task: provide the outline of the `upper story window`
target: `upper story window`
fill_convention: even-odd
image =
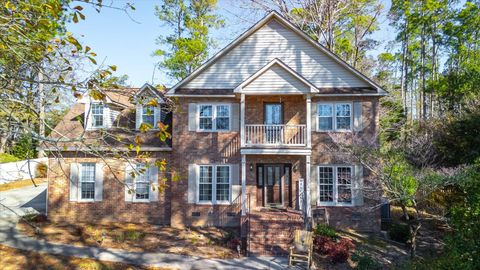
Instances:
[[[352,166],[318,166],[318,177],[319,199],[321,205],[352,205]]]
[[[198,191],[198,202],[203,203],[224,203],[230,201],[231,179],[230,166],[226,165],[200,165],[199,168]]]
[[[352,103],[319,103],[317,106],[317,131],[350,131],[352,128]]]
[[[103,127],[104,125],[104,105],[101,103],[92,103],[91,106],[92,123],[92,127]]]
[[[199,118],[198,121],[199,125],[198,127],[200,131],[223,131],[230,130],[230,105],[224,104],[215,105],[213,104],[203,104],[198,106],[198,114]]]
[[[93,163],[81,163],[79,179],[80,185],[79,184],[80,190],[80,199],[83,200],[94,200],[95,198],[95,164]]]
[[[147,123],[153,127],[157,126],[155,124],[155,108],[152,106],[143,106],[142,109],[142,123]]]

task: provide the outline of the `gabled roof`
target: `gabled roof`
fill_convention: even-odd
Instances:
[[[160,102],[165,102],[164,99],[163,93],[159,92],[160,91],[153,86],[147,83],[146,83],[141,87],[139,89],[135,94],[135,98],[136,97],[142,94],[143,92],[148,91],[154,95],[158,98]]]
[[[288,28],[299,35],[336,62],[373,87],[381,94],[386,95],[387,92],[380,86],[359,71],[354,68],[340,58],[335,54],[314,40],[291,22],[275,11],[272,11],[262,19],[221,50],[201,66],[185,78],[179,82],[168,91],[166,95],[173,95],[176,89],[181,87],[189,82],[227,53],[271,20],[276,19]]]
[[[304,84],[310,87],[310,93],[317,93],[319,92],[317,88],[311,83],[287,65],[277,58],[274,58],[273,60],[253,74],[234,89],[234,93],[240,93],[242,92],[242,88],[246,86],[264,73],[275,65],[277,65],[284,69],[286,71],[291,75]]]

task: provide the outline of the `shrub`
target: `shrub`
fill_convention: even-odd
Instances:
[[[382,269],[382,265],[378,262],[374,260],[371,256],[364,252],[364,251],[359,250],[355,252],[354,252],[352,256],[352,261],[356,262],[357,264],[356,269],[361,270],[380,270]]]
[[[47,173],[48,167],[45,163],[39,163],[36,168],[36,177],[41,178],[45,178],[47,177]]]
[[[355,246],[351,240],[347,238],[343,238],[337,241],[336,241],[329,237],[325,236],[317,236],[314,240],[314,249],[321,254],[326,255],[330,262],[334,264],[338,263],[342,263],[348,260],[351,250],[355,248]]]
[[[409,230],[409,226],[405,224],[396,223],[392,223],[388,231],[390,239],[391,239],[398,242],[405,243],[409,240],[410,234]]]
[[[328,226],[323,224],[318,224],[315,229],[314,233],[315,235],[324,236],[328,237],[332,239],[338,239],[338,236],[336,230],[331,227]]]
[[[125,234],[125,238],[132,241],[136,241],[141,240],[144,236],[144,234],[138,231],[132,230],[128,230]]]
[[[0,163],[4,163],[13,162],[19,161],[20,159],[10,154],[4,153],[0,153]]]

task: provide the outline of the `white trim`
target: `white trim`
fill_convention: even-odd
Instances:
[[[353,107],[353,102],[351,101],[336,101],[334,102],[318,102],[315,104],[316,108],[316,124],[315,131],[318,132],[324,133],[329,132],[353,132],[353,114],[354,116]],[[350,129],[337,129],[336,105],[343,105],[348,104],[350,107]],[[321,130],[320,127],[319,105],[331,105],[332,107],[332,129],[328,130]]]
[[[197,103],[196,106],[196,132],[230,132],[232,129],[232,112],[231,103],[224,103],[212,102],[210,103]],[[217,106],[227,106],[229,111],[229,128],[227,129],[217,129],[216,126],[217,110]],[[212,117],[211,115],[212,123],[212,129],[201,129],[200,126],[200,106],[211,106],[212,108]]]
[[[306,126],[307,132],[306,130],[307,139],[306,146],[309,148],[311,148],[311,133],[312,129],[311,124],[312,121],[311,116],[311,107],[312,103],[311,100],[311,96],[309,93],[306,98]]]
[[[88,148],[78,147],[69,147],[65,148],[59,147],[57,148],[42,148],[42,150],[46,151],[50,151],[55,152],[53,151],[64,152],[75,151],[79,151],[92,150]],[[140,151],[154,152],[157,151],[172,151],[172,147],[141,147]],[[102,147],[97,150],[99,151],[106,151],[108,152],[114,150],[129,151],[133,152],[136,150],[130,150],[126,147],[106,147],[104,148]]]
[[[353,165],[339,164],[320,164],[316,166],[317,177],[316,182],[317,180],[317,206],[335,206],[352,207],[354,206],[353,189],[353,181],[355,181],[355,174]],[[350,192],[351,194],[351,203],[338,203],[338,182],[337,173],[339,167],[350,168],[351,176]],[[320,167],[332,168],[333,176],[333,202],[320,202]]]
[[[345,68],[372,86],[376,88],[379,93],[387,95],[388,93],[377,84],[334,54],[317,42],[315,41],[305,33],[282,16],[277,11],[272,11],[250,28],[221,50],[193,72],[175,85],[166,94],[174,94],[176,89],[192,80],[199,74],[232,49],[272,19],[275,18],[293,31],[298,34],[315,47],[324,53]]]
[[[132,180],[132,189],[134,193],[132,195],[132,203],[150,203],[151,194],[152,190],[151,182],[152,182],[150,178],[151,177],[150,172],[150,167],[147,167],[145,163],[139,162],[134,162],[135,169],[136,173]],[[148,198],[146,199],[136,199],[136,191],[137,177],[140,175],[137,175],[138,171],[137,166],[139,165],[143,165],[145,169],[145,171],[142,175],[142,176],[146,176],[148,180]],[[142,183],[147,183],[145,182],[139,182]],[[149,166],[153,166],[155,165],[151,165]]]
[[[355,93],[357,94],[350,93],[347,93],[343,94],[315,94],[315,97],[333,97],[358,96],[378,96],[380,97],[384,96],[388,96],[388,94],[384,93],[385,94],[379,93],[367,93],[363,94]]]
[[[196,164],[196,199],[195,204],[202,205],[230,205],[232,202],[232,164],[219,164],[213,163],[215,164]],[[207,166],[212,167],[212,180],[211,184],[212,188],[212,201],[200,201],[200,166]],[[228,200],[217,201],[216,191],[217,187],[217,167],[228,167],[229,173],[228,186],[229,184],[229,196]]]
[[[158,98],[161,99],[156,102],[162,103],[166,103],[161,95],[160,96],[157,89],[151,85],[147,83],[145,83],[135,94],[135,98],[140,95],[140,94],[146,90],[150,90],[150,92]]]
[[[309,86],[310,92],[314,93],[318,93],[319,91],[315,86],[295,71],[285,64],[278,58],[275,58],[267,64],[249,77],[234,89],[234,93],[251,93],[250,91],[243,91],[244,87],[249,84],[266,71],[276,64],[278,65],[300,81],[306,85]],[[286,91],[279,90],[275,91],[256,91],[252,93],[262,94],[268,93],[285,94],[283,93],[290,94],[305,94],[305,92],[291,91]]]
[[[153,111],[151,112],[151,116],[152,114],[154,118],[154,122],[151,129],[149,130],[159,130],[157,123],[161,120],[163,112],[161,106],[147,106],[139,104],[141,113],[140,118],[140,124],[139,126],[144,123],[143,118],[144,114],[143,113],[143,108],[146,107],[152,107],[153,109]],[[157,118],[157,114],[155,112],[156,109],[160,111],[160,116],[159,114],[160,119]]]
[[[245,94],[241,94],[240,107],[240,137],[241,147],[244,147],[245,145]]]
[[[224,95],[212,95],[204,94],[206,95],[194,94],[183,94],[167,93],[166,96],[181,97],[205,97],[209,98],[213,97],[226,98],[234,98],[237,96],[235,95],[230,95],[232,94]]]
[[[244,216],[247,214],[247,207],[246,202],[247,198],[246,193],[246,157],[243,153],[241,156],[241,215]]]
[[[241,149],[240,152],[243,155],[249,154],[270,155],[283,155],[281,154],[290,155],[311,155],[312,152],[311,149],[278,149],[273,148],[269,149],[261,149],[250,148],[246,149]]]

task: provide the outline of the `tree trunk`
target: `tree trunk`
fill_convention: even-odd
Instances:
[[[44,84],[42,83],[43,79],[43,70],[40,70],[38,74],[38,82],[39,80],[38,89],[38,98],[39,120],[39,134],[41,137],[45,137],[45,119],[46,121],[45,112],[45,99]],[[39,148],[37,158],[41,158],[45,157],[45,151],[43,150],[43,146],[41,142],[38,146]]]
[[[403,39],[402,57],[401,78],[401,89],[402,103],[405,114],[408,116],[407,105],[407,79],[406,81],[407,69],[408,69],[406,61],[407,60],[408,44],[408,36],[406,32],[406,29],[407,23],[405,20],[404,41]]]

